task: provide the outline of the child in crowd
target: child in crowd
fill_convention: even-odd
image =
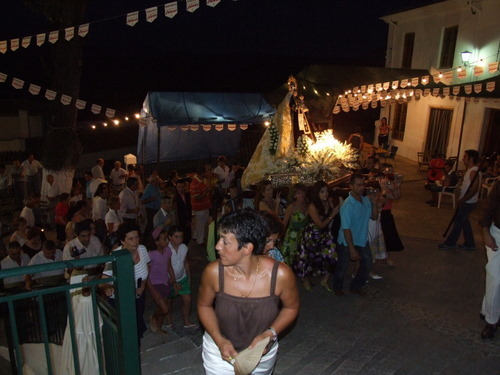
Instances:
[[[196,327],[196,324],[191,323],[189,318],[191,303],[190,279],[191,279],[189,263],[187,257],[188,248],[183,242],[183,229],[178,225],[174,225],[169,228],[168,233],[169,247],[172,254],[171,259],[171,264],[174,272],[173,285],[169,298],[167,321],[167,327],[172,327],[172,305],[173,301],[176,297],[181,296],[183,304],[183,314],[184,328],[191,328]]]
[[[123,221],[121,217],[120,208],[120,197],[114,196],[108,199],[108,205],[109,209],[105,216],[105,223],[107,227],[107,233],[110,234],[116,232],[119,226]]]
[[[153,220],[153,228],[159,228],[157,227],[166,228],[172,224],[176,224],[176,214],[173,208],[173,201],[172,196],[166,195],[161,198],[161,207],[159,211],[154,215]]]
[[[162,324],[169,311],[169,303],[167,299],[171,292],[171,285],[170,281],[175,279],[171,261],[172,252],[168,244],[169,243],[167,230],[159,227],[153,231],[152,236],[156,244],[156,249],[149,252],[150,260],[151,258],[149,277],[147,282],[147,286],[154,301],[158,307],[155,312],[151,315],[150,322],[150,330],[155,333],[167,334],[162,328]]]
[[[284,258],[280,251],[277,247],[280,236],[281,237],[283,230],[283,225],[281,221],[277,216],[266,211],[261,211],[260,213],[266,222],[269,230],[266,237],[266,241],[264,249],[263,254],[281,262],[284,262]]]
[[[243,208],[243,200],[239,193],[238,186],[235,184],[233,184],[229,186],[229,195],[230,199],[225,203],[223,210],[223,214],[228,214],[237,210],[239,210]]]

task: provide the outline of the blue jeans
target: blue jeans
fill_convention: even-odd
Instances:
[[[365,285],[373,265],[372,254],[368,244],[365,246],[354,246],[361,259],[359,269],[351,283],[350,288],[352,290],[361,290]],[[350,258],[350,254],[348,246],[341,244],[339,244],[336,249],[338,256],[337,262],[335,266],[333,286],[335,290],[343,290],[343,283],[345,278],[345,274],[349,264]]]
[[[459,208],[453,223],[452,229],[444,243],[449,246],[455,246],[463,230],[464,240],[464,245],[467,247],[475,247],[475,243],[474,238],[472,227],[469,220],[469,216],[470,214],[476,206],[476,203],[463,203]]]

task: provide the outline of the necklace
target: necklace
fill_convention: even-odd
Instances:
[[[257,259],[257,263],[256,267],[255,276],[252,286],[248,294],[244,295],[241,290],[238,282],[236,276],[233,275],[233,278],[236,283],[237,286],[242,298],[247,298],[252,292],[256,283],[256,280],[259,272],[260,258],[259,256]]]

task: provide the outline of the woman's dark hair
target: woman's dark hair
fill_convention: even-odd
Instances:
[[[120,241],[124,241],[126,237],[127,234],[131,232],[136,231],[140,234],[140,230],[138,225],[132,222],[124,222],[119,225],[119,226],[116,232]]]
[[[271,181],[267,180],[262,180],[264,181],[260,181],[257,186],[257,191],[254,200],[254,209],[257,210],[259,209],[259,204],[263,197],[264,192],[267,186],[271,184]]]
[[[96,196],[102,197],[103,190],[108,188],[108,184],[106,183],[100,183],[97,188],[95,194],[94,192],[94,197],[98,197]]]
[[[66,216],[66,220],[69,221],[71,221],[76,212],[80,211],[82,208],[87,206],[87,202],[83,200],[79,200],[81,201],[77,201],[75,205],[70,207]]]
[[[479,156],[480,156],[477,150],[469,149],[464,151],[468,156],[468,157],[472,159],[474,164],[477,164],[479,161]]]
[[[268,229],[268,231],[266,237],[267,237],[274,234],[279,234],[281,235],[284,229],[283,223],[277,215],[266,211],[260,211],[259,213],[264,219],[267,225]]]
[[[59,197],[59,202],[63,202],[69,198],[70,196],[70,194],[65,192],[63,194],[62,192],[60,196]]]
[[[312,187],[311,191],[310,200],[314,205],[318,211],[319,215],[323,217],[327,214],[324,210],[324,206],[319,196],[319,193],[321,189],[328,186],[325,181],[317,181]]]
[[[293,184],[288,197],[288,201],[290,202],[295,201],[295,196],[298,191],[303,191],[306,195],[307,193],[307,188],[304,184],[300,183],[295,183],[297,184]]]
[[[253,254],[258,255],[262,255],[268,231],[268,227],[263,217],[256,212],[249,208],[236,211],[223,216],[218,224],[219,228],[219,232],[224,234],[231,233],[236,237],[238,244],[238,251],[246,244],[251,243],[253,246]]]

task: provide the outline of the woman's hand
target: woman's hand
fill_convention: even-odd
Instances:
[[[227,361],[231,363],[238,354],[238,353],[234,348],[232,344],[229,340],[225,338],[221,338],[217,344],[221,353],[221,355],[222,359]]]
[[[140,287],[136,289],[136,294],[137,296],[141,296],[145,289],[145,285],[146,286],[144,282]]]
[[[266,330],[266,331],[262,333],[255,337],[251,343],[248,347],[250,349],[251,349],[259,342],[263,340],[267,337],[269,337],[269,339],[272,335],[272,333],[270,330]],[[268,351],[270,346],[266,346],[266,347],[262,354],[266,354]]]
[[[281,201],[281,191],[278,190],[276,194],[275,203],[276,201],[277,205],[279,205]]]

